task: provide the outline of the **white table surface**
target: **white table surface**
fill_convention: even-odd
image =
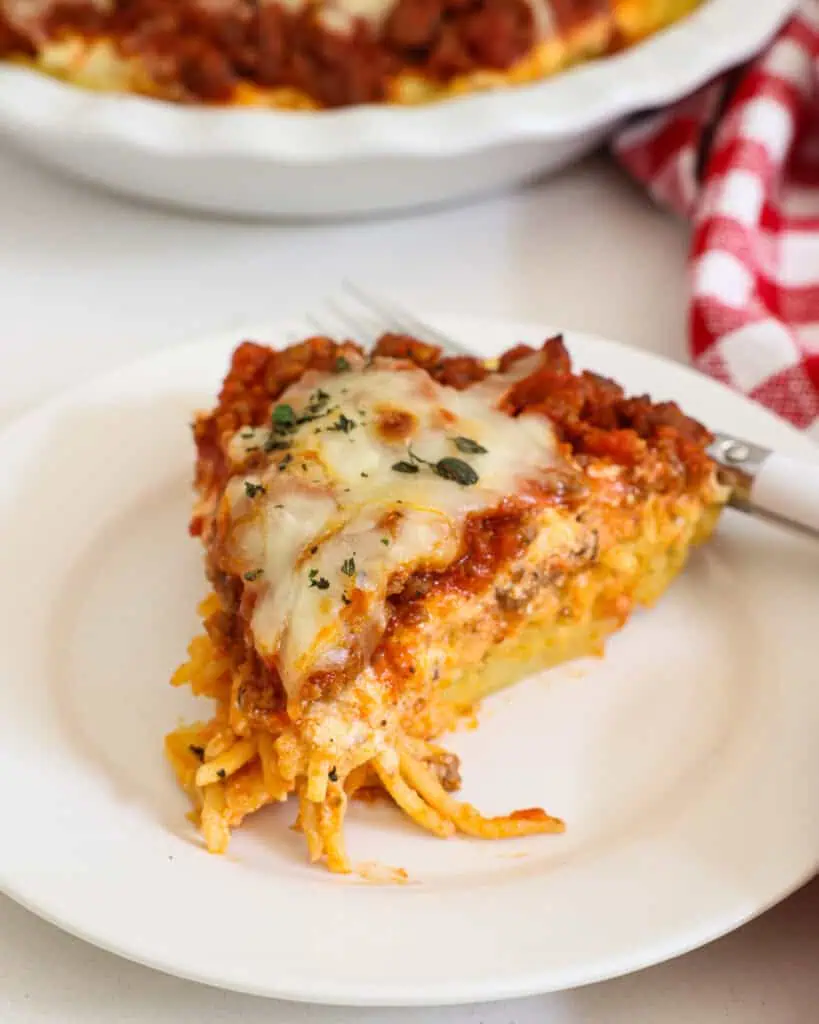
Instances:
[[[0,420],[7,419],[48,394],[138,356],[196,336],[249,322],[297,315],[331,291],[342,275],[365,281],[419,308],[509,316],[599,332],[675,358],[685,358],[684,334],[686,233],[683,227],[652,208],[639,192],[599,159],[529,191],[467,208],[400,220],[305,228],[207,221],[132,206],[60,180],[0,153],[0,321]],[[221,992],[163,976],[111,956],[63,934],[0,896],[0,1023],[157,1024],[242,1022],[250,1024],[668,1024],[805,1024],[819,1019],[819,880],[741,931],[689,956],[630,977],[576,991],[489,1006],[413,1011],[323,1009],[277,1003]]]

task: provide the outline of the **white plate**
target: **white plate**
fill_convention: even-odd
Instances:
[[[187,427],[191,410],[212,401],[235,336],[162,354],[82,388],[22,420],[0,439],[2,557],[0,677],[0,776],[3,782],[0,884],[10,895],[50,921],[107,949],[171,973],[225,987],[292,999],[361,1004],[433,1004],[507,997],[577,985],[626,972],[678,954],[733,928],[790,892],[819,866],[819,674],[816,666],[819,548],[729,512],[718,535],[655,610],[638,615],[611,645],[606,659],[536,677],[487,703],[479,730],[455,735],[468,797],[490,811],[540,802],[568,820],[567,835],[494,843],[430,838],[389,807],[353,806],[347,832],[352,857],[407,868],[413,885],[374,886],[306,865],[302,840],[286,828],[296,813],[292,805],[261,812],[236,834],[227,858],[208,856],[185,817],[187,805],[162,757],[162,735],[196,704],[166,684],[197,625],[193,607],[204,590],[198,545],[185,537],[192,449]],[[673,396],[707,421],[795,455],[815,457],[814,446],[771,415],[690,370],[600,339],[569,336],[577,360],[658,398]],[[484,354],[547,333],[535,326],[456,320],[448,326]],[[261,329],[249,335],[281,340],[282,331]]]
[[[519,183],[561,166],[597,145],[625,116],[679,99],[725,68],[744,59],[760,48],[795,6],[795,0],[709,0],[690,17],[627,52],[586,65],[531,86],[466,97],[415,109],[367,106],[317,114],[187,108],[140,98],[98,94],[68,86],[23,68],[0,63],[0,133],[47,164],[123,193],[184,207],[248,216],[319,217],[374,213],[465,199]]]

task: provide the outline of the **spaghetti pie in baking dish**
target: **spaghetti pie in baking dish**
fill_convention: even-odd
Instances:
[[[604,56],[642,40],[689,14],[703,0],[0,0],[0,54],[76,84],[99,90],[137,93],[178,102],[312,109],[381,102],[416,104],[472,91],[540,80],[578,62]]]
[[[347,803],[355,794],[378,789],[432,834],[497,838],[563,831],[563,823],[537,807],[489,818],[452,795],[459,785],[458,760],[436,741],[484,696],[540,668],[602,650],[604,638],[624,624],[634,606],[654,602],[682,567],[692,545],[708,537],[726,497],[705,450],[711,435],[672,404],[626,397],[619,385],[588,372],[575,373],[559,336],[537,350],[518,345],[496,361],[443,356],[439,349],[406,336],[387,335],[368,357],[357,344],[316,337],[279,352],[248,341],[237,347],[215,409],[195,418],[197,500],[190,528],[203,542],[211,591],[201,607],[204,627],[172,680],[215,702],[210,721],[177,729],[166,738],[166,750],[211,851],[225,851],[232,828],[264,805],[294,797],[310,857],[341,873],[350,869],[342,829]]]

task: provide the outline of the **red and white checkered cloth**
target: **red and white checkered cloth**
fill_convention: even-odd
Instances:
[[[803,0],[796,14],[759,58],[717,80],[674,107],[627,127],[615,141],[614,150],[621,163],[648,188],[654,199],[692,220],[690,339],[695,366],[756,399],[819,439],[819,0]]]

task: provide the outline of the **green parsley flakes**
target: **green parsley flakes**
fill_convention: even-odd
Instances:
[[[447,457],[440,460],[432,467],[435,473],[442,478],[456,482],[464,486],[469,486],[478,482],[479,476],[472,466],[460,459],[453,457]]]
[[[273,410],[272,415],[272,423],[275,428],[287,430],[294,428],[297,424],[297,418],[294,410],[292,406],[288,404],[277,404]]]
[[[463,453],[468,454],[487,454],[487,449],[472,439],[462,436],[458,436],[453,439],[456,448]]]

